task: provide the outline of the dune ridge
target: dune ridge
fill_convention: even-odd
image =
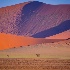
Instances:
[[[0,32],[4,33],[8,33],[13,34],[27,36],[32,36],[42,31],[44,31],[52,28],[57,26],[63,22],[69,20],[70,20],[70,5],[51,5],[36,1],[32,1],[34,2],[27,2],[20,4],[7,7],[3,8],[0,8]]]
[[[49,43],[47,42],[51,43],[49,42],[55,42],[60,41],[65,39],[51,39],[37,38],[27,37],[23,36],[19,36],[11,34],[0,33],[0,50],[8,49],[14,47],[25,46],[38,44],[45,43]]]

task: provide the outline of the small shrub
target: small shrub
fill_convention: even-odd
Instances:
[[[14,48],[16,48],[15,46]]]
[[[40,57],[40,54],[36,54],[37,57]]]
[[[20,47],[22,47],[21,45]]]
[[[9,55],[6,56],[9,57]]]
[[[53,41],[52,43],[54,43]]]
[[[28,46],[30,46],[29,44]]]

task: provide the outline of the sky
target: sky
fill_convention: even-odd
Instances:
[[[9,6],[21,3],[30,1],[28,0],[0,0],[0,8],[3,7]],[[43,2],[47,4],[51,4],[55,5],[60,4],[70,4],[70,0],[30,0],[33,1],[38,1]]]

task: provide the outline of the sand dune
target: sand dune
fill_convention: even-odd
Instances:
[[[27,47],[22,46],[22,47],[13,48],[5,50],[1,50],[0,53],[0,58],[60,58],[65,59],[70,59],[70,39],[68,40],[62,41],[54,43],[47,43],[34,45]],[[38,57],[37,56],[36,54],[40,54],[40,56]]]
[[[8,49],[9,48],[23,46],[32,45],[39,44],[43,43],[52,42],[60,41],[61,39],[57,40],[58,39],[55,40],[51,39],[53,40],[41,38],[37,38],[27,37],[14,35],[10,34],[0,33],[0,50],[4,49]],[[64,39],[62,39],[62,40],[63,40]]]
[[[64,58],[70,58],[70,40],[64,40],[70,38],[70,5],[48,5],[44,3],[36,1],[32,1],[34,2],[26,2],[21,4],[10,6],[11,7],[0,8],[0,51],[1,49],[0,53],[0,57],[7,57],[7,54],[12,56],[9,57],[36,57],[36,54],[41,54],[41,57],[47,57]],[[38,37],[33,38],[37,33]],[[44,37],[40,36],[42,35],[46,37]],[[4,50],[7,49],[9,50]],[[67,30],[69,31],[66,31]],[[13,49],[10,49],[11,48]]]
[[[42,31],[44,31],[52,28],[57,26],[63,22],[69,20],[70,20],[70,5],[49,5],[41,2],[35,1],[31,2],[27,2],[16,5],[11,6],[3,8],[0,8],[0,32],[13,34],[27,36],[32,36]],[[58,31],[63,30],[59,28],[60,30],[58,30],[57,29],[58,34],[60,32]],[[63,26],[62,28],[64,28]]]

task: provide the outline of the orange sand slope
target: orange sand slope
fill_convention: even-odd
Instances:
[[[51,40],[47,39],[49,40],[42,38],[37,38],[27,37],[14,35],[10,34],[0,33],[0,50],[6,49],[14,47],[24,46],[38,44],[42,43],[53,42],[60,41],[60,39],[58,40],[52,40],[54,39]]]
[[[0,58],[38,58],[36,55],[36,54],[40,54],[39,58],[58,58],[66,59],[70,59],[70,39],[66,40],[53,43],[46,43],[42,44],[32,45],[28,47],[23,47],[25,46],[14,48],[13,48],[5,50],[0,50]]]

